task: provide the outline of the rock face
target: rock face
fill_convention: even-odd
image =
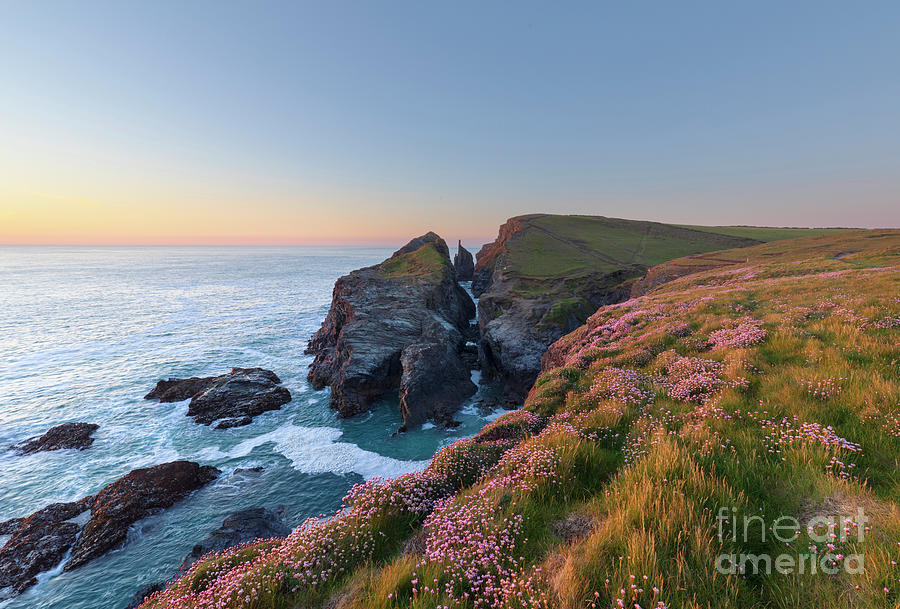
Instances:
[[[210,552],[218,552],[239,544],[259,539],[264,539],[287,536],[292,530],[284,523],[282,515],[265,508],[253,508],[233,513],[224,519],[220,528],[216,529],[195,545],[190,553],[186,556],[179,569],[185,571],[204,555]]]
[[[233,368],[230,373],[215,377],[161,380],[144,399],[158,399],[162,402],[180,401],[191,397],[187,414],[199,423],[209,425],[216,421],[217,429],[246,425],[252,422],[252,418],[264,412],[277,409],[291,400],[290,392],[280,385],[281,381],[275,373],[259,368]]]
[[[0,551],[0,599],[5,599],[20,593],[36,583],[36,576],[58,564],[76,541],[80,526],[71,520],[90,509],[94,497],[88,497],[77,502],[52,504],[24,519],[16,519],[3,523],[0,527],[12,536]]]
[[[78,449],[82,450],[88,448],[93,442],[92,434],[100,427],[96,424],[79,422],[74,422],[55,426],[41,436],[35,437],[9,448],[21,455],[30,454],[42,451],[50,451],[64,449]]]
[[[344,418],[366,411],[375,400],[392,391],[399,390],[401,411],[406,425],[414,425],[431,418],[442,424],[449,424],[462,399],[474,393],[476,389],[460,356],[465,344],[464,336],[475,311],[471,298],[457,283],[446,243],[436,234],[428,233],[411,241],[387,260],[377,265],[354,271],[336,281],[331,308],[322,326],[309,342],[307,352],[316,355],[307,377],[316,388],[331,386],[331,405]]]
[[[757,244],[754,240],[657,223],[625,220],[595,216],[558,216],[535,214],[512,218],[500,227],[498,238],[478,251],[472,286],[473,293],[478,297],[478,320],[481,333],[479,353],[485,377],[502,381],[508,399],[523,400],[539,373],[542,355],[550,344],[579,326],[599,307],[629,298],[632,293],[632,284],[644,276],[650,266],[680,256]]]
[[[57,566],[71,549],[73,553],[63,569],[71,570],[121,545],[125,539],[130,525],[156,510],[168,507],[194,490],[214,479],[219,472],[214,468],[187,461],[177,461],[148,468],[135,470],[104,488],[96,495],[89,496],[75,502],[52,504],[24,519],[13,519],[0,524],[0,533],[13,535],[0,550],[0,600],[20,593],[35,583],[37,574]]]
[[[453,263],[456,273],[458,281],[472,281],[474,273],[474,259],[471,253],[462,246],[459,240],[457,253],[454,257]]]
[[[69,560],[63,568],[67,571],[72,570],[117,547],[123,543],[130,525],[157,510],[168,507],[214,479],[220,472],[215,468],[187,461],[176,461],[152,467],[134,470],[122,478],[102,489],[97,495],[91,507],[91,516],[74,546]]]

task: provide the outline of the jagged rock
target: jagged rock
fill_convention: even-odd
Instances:
[[[146,395],[144,399],[158,399],[161,403],[182,401],[193,397],[203,392],[216,380],[222,377],[192,377],[184,379],[171,378],[164,380],[160,380],[151,392]]]
[[[443,418],[460,403],[452,404],[454,399],[475,390],[468,376],[460,374],[463,337],[475,312],[473,301],[456,281],[446,244],[437,234],[428,233],[411,241],[387,260],[377,265],[354,271],[336,281],[331,308],[322,326],[309,342],[307,352],[316,355],[307,377],[316,388],[332,386],[331,405],[344,418],[366,411],[375,400],[398,388],[404,397],[401,411],[410,424],[434,417]],[[425,365],[431,358],[425,353],[430,349],[446,358],[443,366]],[[419,385],[446,386],[441,392],[426,391]],[[439,340],[449,343],[439,350],[435,345]],[[438,403],[429,402],[430,397],[438,397]]]
[[[474,272],[474,260],[472,254],[462,246],[459,240],[457,253],[454,257],[453,265],[457,276],[457,280],[462,281],[472,281]]]
[[[70,520],[89,510],[94,498],[90,496],[76,502],[52,504],[24,519],[14,519],[3,523],[4,530],[9,530],[12,536],[0,550],[0,600],[8,598],[23,591],[36,583],[36,576],[40,573],[52,568],[60,562],[75,542],[80,529],[80,525]]]
[[[0,551],[0,601],[15,595],[35,584],[37,575],[58,565],[71,548],[72,555],[63,568],[68,572],[121,545],[131,524],[157,510],[168,507],[194,490],[213,480],[220,473],[216,468],[186,461],[176,461],[133,471],[104,488],[96,495],[91,495],[74,502],[52,504],[27,517],[8,520],[0,524],[0,535],[12,535]]]
[[[72,570],[121,545],[125,540],[130,525],[157,510],[168,507],[214,479],[220,472],[216,468],[187,461],[176,461],[147,468],[137,469],[102,489],[97,495],[91,507],[91,515],[73,548],[71,557],[63,568],[67,571]]]
[[[42,451],[50,451],[64,449],[77,449],[82,450],[87,448],[95,441],[91,436],[95,430],[99,428],[97,424],[78,422],[63,424],[53,427],[44,434],[10,447],[14,451],[21,455],[31,454]]]
[[[21,525],[24,522],[25,518],[14,518],[0,523],[0,535],[12,535]]]
[[[218,552],[239,544],[259,539],[264,539],[287,536],[292,530],[283,522],[283,514],[263,508],[252,508],[231,514],[224,519],[220,528],[214,530],[194,546],[190,553],[186,556],[179,569],[185,571],[204,555],[210,552]]]
[[[233,368],[229,373],[215,377],[161,380],[144,399],[158,399],[162,402],[179,401],[191,398],[187,414],[199,423],[209,425],[218,420],[217,429],[222,429],[250,424],[253,417],[270,410],[276,410],[292,399],[289,390],[280,386],[281,381],[275,373],[261,368]]]

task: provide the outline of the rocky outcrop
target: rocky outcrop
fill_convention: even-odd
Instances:
[[[282,513],[277,512],[264,508],[251,508],[231,514],[224,519],[220,528],[214,530],[194,546],[180,566],[179,571],[185,571],[204,555],[211,552],[219,552],[231,547],[237,545],[257,539],[266,539],[287,536],[292,531],[284,522]]]
[[[3,523],[2,528],[12,536],[0,550],[0,600],[8,598],[23,591],[36,583],[36,576],[40,573],[48,570],[59,564],[75,542],[80,529],[80,525],[72,520],[89,510],[94,497],[87,497],[77,502],[52,504],[24,519],[17,519]]]
[[[91,506],[91,515],[73,548],[71,556],[64,568],[68,572],[119,546],[124,542],[130,525],[158,510],[170,506],[190,493],[211,481],[220,473],[216,468],[187,461],[176,461],[152,467],[134,470],[122,478],[102,489],[97,495]]]
[[[403,371],[400,383],[400,408],[405,426],[422,424],[429,418],[444,426],[453,426],[453,416],[462,401],[473,394],[478,389],[471,380],[470,370],[464,362],[463,337],[458,329],[434,319],[426,320],[420,339],[408,344],[401,352],[401,366]]]
[[[453,265],[456,272],[457,280],[462,281],[472,281],[474,274],[474,260],[472,254],[462,246],[461,241],[458,241],[458,249],[453,261]]]
[[[88,448],[93,442],[92,434],[100,427],[96,424],[80,422],[73,422],[59,425],[52,428],[42,435],[30,439],[10,447],[14,451],[21,455],[31,454],[42,451],[51,451],[65,449],[77,449],[82,450]]]
[[[508,219],[500,228],[497,239],[490,243],[483,245],[476,255],[476,262],[473,273],[472,293],[478,298],[491,284],[494,271],[503,265],[498,264],[506,250],[506,246],[509,240],[525,226],[525,221],[534,216],[522,216]]]
[[[96,495],[92,495],[75,502],[52,504],[24,519],[15,519],[0,523],[0,534],[12,535],[0,551],[0,600],[20,593],[35,583],[37,574],[57,566],[71,549],[71,556],[64,566],[64,570],[72,570],[121,545],[125,540],[129,527],[135,522],[160,509],[168,507],[194,490],[213,480],[220,473],[214,468],[187,461],[178,461],[147,468],[135,470],[104,488]]]
[[[191,398],[203,392],[215,381],[220,377],[191,377],[184,379],[172,378],[158,381],[156,386],[145,397],[145,399],[156,399],[162,403],[183,401]]]
[[[180,401],[191,397],[187,415],[193,417],[196,422],[207,425],[217,422],[216,429],[246,425],[252,422],[253,417],[270,410],[276,410],[292,399],[289,390],[281,386],[279,377],[273,372],[259,368],[234,368],[227,374],[215,377],[161,380],[144,399],[158,399],[162,402]]]
[[[541,358],[548,346],[565,334],[580,326],[598,307],[631,298],[634,283],[644,276],[650,266],[678,256],[757,244],[754,240],[663,224],[592,216],[558,216],[536,214],[511,218],[501,227],[497,239],[479,250],[471,289],[478,298],[478,320],[481,334],[479,355],[486,378],[502,381],[508,399],[523,400],[539,373]]]
[[[387,260],[377,265],[354,271],[336,281],[331,308],[321,328],[309,341],[307,352],[316,355],[307,377],[316,388],[332,387],[331,405],[344,418],[367,411],[371,404],[388,393],[399,390],[404,424],[413,425],[432,418],[446,425],[462,399],[476,390],[460,358],[470,320],[475,314],[474,302],[457,283],[446,243],[436,234],[428,233],[411,241]],[[444,357],[442,365],[435,365],[436,357]]]

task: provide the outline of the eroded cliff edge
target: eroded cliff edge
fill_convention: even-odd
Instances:
[[[354,271],[338,280],[335,285],[331,307],[321,328],[309,341],[307,352],[316,356],[307,376],[315,388],[332,387],[331,406],[344,418],[367,411],[374,401],[393,391],[399,391],[401,415],[406,426],[420,424],[430,419],[442,425],[452,425],[453,417],[461,402],[477,390],[461,357],[475,306],[473,301],[458,284],[446,242],[435,233],[430,232],[411,241],[382,263]]]

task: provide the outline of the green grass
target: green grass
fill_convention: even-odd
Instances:
[[[409,279],[416,278],[426,278],[440,281],[443,273],[449,265],[449,261],[440,253],[434,245],[429,243],[412,252],[393,257],[375,266],[374,269],[383,276],[391,278]]]
[[[689,225],[677,225],[682,227],[694,230],[738,237],[743,237],[765,242],[819,235],[838,233],[855,229],[843,228],[810,228],[776,227],[736,226],[711,226]]]
[[[545,215],[528,218],[526,225],[508,244],[508,254],[504,259],[505,268],[510,275],[540,279],[569,277],[592,273],[609,273],[625,268],[631,269],[638,275],[644,268],[675,258],[695,253],[707,252],[750,244],[754,241],[738,236],[712,234],[708,231],[699,231],[658,223],[589,216],[565,216]]]

